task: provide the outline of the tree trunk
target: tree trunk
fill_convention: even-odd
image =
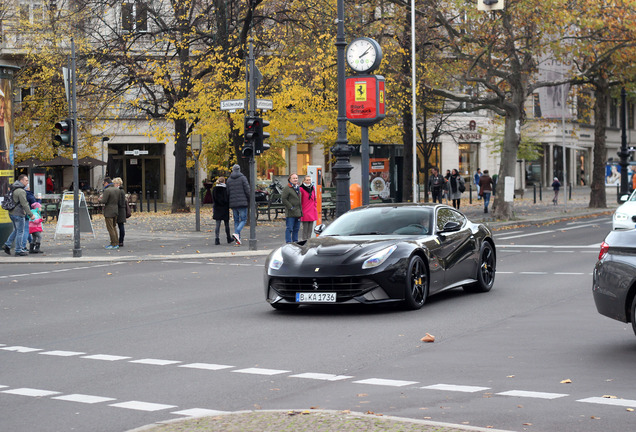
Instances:
[[[187,124],[185,119],[178,119],[174,121],[175,127],[175,164],[174,181],[173,196],[171,210],[172,214],[189,210],[185,203],[186,193],[186,182],[187,172],[186,168],[187,150],[188,137],[187,136]],[[197,189],[195,184],[195,190]]]
[[[512,112],[508,112],[505,119],[504,144],[502,148],[501,158],[496,191],[493,208],[493,216],[498,219],[507,220],[511,219],[514,215],[513,202],[507,202],[504,200],[505,196],[505,177],[510,176],[515,177],[515,166],[518,148],[520,141],[520,112],[519,110],[513,110]]]
[[[606,208],[606,197],[605,176],[607,155],[606,140],[607,103],[609,92],[609,86],[608,81],[601,77],[595,84],[596,89],[595,93],[594,116],[594,132],[593,165],[589,208]]]

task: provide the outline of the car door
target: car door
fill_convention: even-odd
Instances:
[[[474,277],[474,261],[473,257],[477,243],[464,215],[454,209],[443,207],[438,209],[436,216],[435,225],[436,233],[439,243],[436,253],[438,261],[444,270],[444,286],[450,285],[459,281]],[[454,222],[459,224],[459,230],[450,232],[444,232],[444,226],[449,222]]]

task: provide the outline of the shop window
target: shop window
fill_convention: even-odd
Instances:
[[[612,98],[610,99],[609,114],[609,127],[613,127],[614,128],[618,127],[617,120],[618,104],[616,99]]]
[[[479,145],[477,144],[466,143],[462,144],[459,144],[459,167],[450,167],[453,168],[457,168],[459,172],[462,177],[470,177],[475,172],[478,167],[478,153]]]

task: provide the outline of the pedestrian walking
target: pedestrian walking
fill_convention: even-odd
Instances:
[[[239,164],[235,164],[232,168],[232,172],[226,183],[229,197],[229,205],[233,212],[234,224],[234,231],[233,236],[238,246],[241,244],[240,236],[243,228],[246,224],[250,194],[250,186],[245,176],[241,173]]]
[[[27,256],[28,254],[26,247],[26,238],[28,238],[28,227],[26,223],[26,219],[34,220],[34,216],[28,203],[25,189],[29,184],[28,176],[24,174],[20,174],[17,181],[11,186],[10,191],[16,205],[13,209],[9,211],[9,216],[13,225],[13,230],[3,246],[3,250],[10,255],[11,244],[15,241],[15,256]],[[25,229],[27,234],[25,239]]]
[[[489,175],[489,171],[485,169],[480,177],[479,184],[479,193],[480,197],[483,197],[484,203],[484,213],[488,213],[488,208],[493,188],[494,183],[492,179]]]
[[[126,195],[125,191],[123,187],[123,180],[119,177],[113,178],[113,184],[115,188],[119,190],[118,213],[117,220],[117,224],[119,233],[118,238],[118,244],[119,248],[124,247],[125,229],[125,225],[127,217],[127,204]]]
[[[234,238],[230,235],[229,218],[229,196],[227,186],[225,182],[225,177],[221,176],[217,180],[216,184],[212,191],[213,219],[216,221],[215,234],[215,245],[220,245],[220,239],[219,237],[220,233],[221,222],[224,222],[227,241],[229,243],[234,243]]]
[[[453,208],[460,209],[461,194],[465,189],[465,182],[463,178],[459,174],[458,169],[453,169],[450,177],[448,181],[448,187],[449,197],[452,201]]]
[[[312,183],[311,176],[307,175],[300,186],[301,204],[302,215],[300,220],[302,227],[302,240],[307,240],[312,236],[312,232],[315,221],[318,219],[316,189]]]
[[[480,179],[482,175],[480,168],[477,168],[477,169],[474,175],[474,183],[476,186],[478,196],[478,200],[480,200],[482,199],[482,195],[480,192]]]
[[[301,201],[297,174],[293,173],[288,178],[288,185],[284,188],[281,196],[281,200],[286,210],[286,226],[285,237],[286,243],[297,242],[298,240],[298,233],[300,226],[300,219],[302,215]]]
[[[428,181],[428,185],[431,195],[433,203],[437,202],[442,203],[442,199],[443,191],[445,187],[445,178],[439,174],[439,170],[436,168],[432,168],[432,173]]]
[[[32,238],[30,244],[29,253],[34,254],[43,253],[40,249],[42,238],[43,229],[42,226],[43,219],[41,215],[41,204],[38,202],[34,202],[31,206],[34,219],[29,221],[29,233]]]
[[[105,177],[103,182],[104,188],[103,192],[99,200],[100,203],[104,204],[103,214],[110,239],[110,244],[105,247],[107,249],[119,249],[119,240],[117,230],[117,222],[119,210],[119,201],[120,193],[118,188],[113,183],[110,177]]]
[[[551,185],[554,191],[554,196],[552,201],[555,206],[558,202],[558,198],[561,185],[557,177],[554,177],[554,179],[552,185]]]

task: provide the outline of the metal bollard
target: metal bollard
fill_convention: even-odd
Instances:
[[[139,195],[138,193],[139,199],[139,211],[142,212],[143,212],[143,191],[139,191]]]
[[[469,182],[469,204],[472,204],[472,183]]]
[[[147,208],[147,212],[150,212],[150,192],[148,189],[146,192]]]
[[[157,213],[157,192],[155,189],[154,194],[154,212]]]
[[[539,188],[539,200],[542,201],[542,184],[540,181]]]
[[[616,186],[617,202],[618,203],[622,202],[620,200],[620,184],[617,184]]]
[[[571,183],[568,185],[569,189],[569,198],[567,199],[571,200],[572,198],[572,190],[573,188]]]
[[[537,191],[536,184],[533,184],[533,203],[536,204],[537,200],[536,201],[537,195]]]

